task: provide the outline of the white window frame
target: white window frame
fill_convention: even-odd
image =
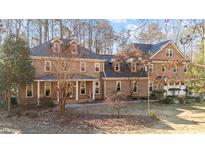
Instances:
[[[80,95],[86,95],[86,81],[81,81],[80,84]],[[84,89],[85,87],[85,94],[82,94],[81,91],[82,87],[83,89],[82,85],[84,84],[85,85]]]
[[[120,71],[120,62],[115,62],[115,71],[118,72]],[[118,64],[118,70],[116,69],[117,67]]]
[[[64,62],[63,60],[62,67],[63,72],[67,72],[68,70],[69,62],[65,60]],[[65,67],[66,65],[66,69],[64,69]]]
[[[101,63],[97,62],[95,64],[95,72],[100,72],[100,64]],[[96,70],[98,67],[99,71]]]
[[[45,62],[44,60],[44,72],[51,72],[51,61],[50,60],[46,60]],[[46,70],[47,63],[49,63],[50,70],[48,70],[50,71]]]
[[[44,96],[46,97],[50,97],[51,95],[51,82],[47,81],[45,82],[44,83]],[[49,96],[46,96],[46,83],[49,83],[49,89],[50,91]]]
[[[173,73],[177,73],[178,72],[178,68],[176,64],[174,64],[172,68]],[[174,68],[176,67],[176,72],[174,72]]]
[[[100,85],[100,81],[96,81],[95,84],[95,94],[100,94]],[[96,93],[96,88],[98,88],[99,88],[99,93]],[[96,83],[98,83],[98,87],[96,85]]]
[[[162,64],[162,69],[160,70],[164,73],[166,73],[166,68],[164,64]],[[163,70],[164,67],[164,72]]]
[[[133,87],[133,93],[138,93],[139,91],[139,87],[137,82],[135,81],[134,80],[132,86],[133,84],[132,89]],[[137,91],[134,91],[134,86],[136,84],[136,87]]]
[[[86,72],[86,62],[80,62],[80,72]],[[84,68],[85,70],[84,71],[82,70],[83,66],[84,63]]]
[[[121,81],[116,81],[116,92],[121,92],[122,89],[121,85]],[[120,91],[117,91],[118,86],[118,82],[120,85]]]
[[[136,72],[136,64],[137,63],[133,62],[131,64],[131,70],[132,72]]]
[[[154,86],[153,81],[149,81],[149,91],[152,92],[154,90]],[[152,90],[150,90],[151,86],[152,88]]]
[[[184,65],[184,70],[183,68],[185,74],[186,73],[187,73],[188,69],[188,66],[186,65]],[[186,68],[186,71],[185,70]]]
[[[150,63],[149,72],[153,73],[154,65],[155,64],[151,64]]]
[[[173,57],[173,49],[167,48],[166,51],[166,56],[170,58]]]
[[[33,82],[31,85],[27,85],[26,88],[26,94],[25,92],[26,98],[33,98]],[[28,86],[31,86],[31,90],[32,96],[29,96],[27,95],[28,93],[27,94]]]

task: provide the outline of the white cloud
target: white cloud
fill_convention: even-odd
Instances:
[[[125,19],[110,19],[111,22],[116,23],[126,23],[128,21]]]
[[[137,25],[133,24],[128,24],[126,27],[127,29],[132,31],[133,30],[137,29],[139,27]]]

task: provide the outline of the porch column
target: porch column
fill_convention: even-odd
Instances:
[[[38,79],[37,84],[37,102],[39,106],[40,103],[40,81]]]
[[[93,86],[92,95],[92,99],[95,99],[95,81],[93,81]]]
[[[78,100],[78,81],[76,81],[76,100]]]
[[[59,81],[57,81],[57,86],[58,90],[57,91],[57,102],[59,102]]]

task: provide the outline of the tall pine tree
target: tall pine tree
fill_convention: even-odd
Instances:
[[[10,99],[12,95],[16,95],[18,98],[18,91],[17,89],[24,87],[32,82],[34,75],[34,68],[32,65],[32,63],[30,55],[30,50],[28,44],[25,39],[24,39],[20,37],[10,36],[5,40],[1,50],[2,54],[1,53],[0,70],[0,91],[5,95],[8,105],[8,111],[10,112],[11,107],[11,103]]]

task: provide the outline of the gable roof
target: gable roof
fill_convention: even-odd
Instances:
[[[147,44],[137,43],[133,43],[136,49],[141,50],[139,51],[145,52],[150,54],[154,54],[155,53],[165,46],[167,44],[172,41],[168,40],[166,41],[165,41],[155,44]]]
[[[36,46],[32,48],[31,49],[31,56],[41,56],[45,57],[50,56],[52,52],[51,41],[47,41],[40,45]],[[96,53],[91,50],[84,47],[80,45],[78,45],[78,53],[76,57],[79,58],[97,59],[99,59],[99,57]],[[62,40],[64,46],[65,46],[70,42],[73,40],[67,39],[61,39],[61,42]]]

